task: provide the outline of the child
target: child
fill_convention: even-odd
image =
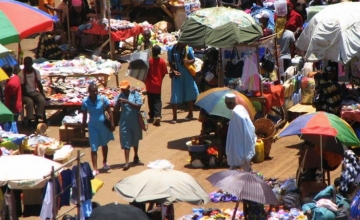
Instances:
[[[145,82],[147,93],[149,109],[149,113],[150,121],[156,126],[160,126],[162,102],[161,101],[161,89],[162,81],[164,77],[168,72],[166,62],[161,58],[159,56],[161,52],[161,48],[156,44],[152,49],[152,56],[149,60],[149,68],[147,76]]]

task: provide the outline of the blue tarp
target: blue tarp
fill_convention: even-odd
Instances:
[[[17,65],[17,61],[13,58],[11,54],[10,54],[4,58],[0,58],[0,67],[5,66],[3,65],[7,64],[11,66],[13,66]]]

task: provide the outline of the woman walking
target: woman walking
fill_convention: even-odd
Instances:
[[[97,165],[97,151],[99,146],[102,146],[103,162],[103,169],[110,169],[107,163],[108,146],[107,145],[110,140],[114,140],[113,132],[115,129],[114,125],[112,112],[110,110],[110,104],[109,99],[105,97],[98,94],[98,87],[94,84],[90,84],[88,88],[89,96],[83,100],[81,109],[83,114],[83,119],[82,123],[84,127],[87,126],[89,135],[89,141],[91,149],[91,156],[93,168],[93,173],[95,177],[99,173]],[[110,117],[109,119],[111,126],[110,130],[104,123],[105,119],[105,112],[107,112]],[[87,125],[87,116],[88,112],[90,117]]]
[[[138,121],[138,117],[139,111],[143,103],[141,96],[138,92],[134,90],[130,90],[130,82],[126,80],[122,80],[120,84],[121,93],[116,97],[116,103],[114,109],[115,113],[121,110],[121,115],[119,124],[120,128],[120,138],[121,148],[124,149],[125,159],[125,164],[123,168],[124,172],[130,168],[129,164],[130,148],[133,147],[134,149],[134,153],[133,164],[139,164],[140,162],[138,155],[138,150],[139,142],[142,138],[142,130]]]
[[[185,64],[193,64],[195,61],[194,52],[192,48],[178,43],[171,48],[168,52],[168,61],[171,69],[170,73],[171,81],[171,101],[173,113],[173,118],[171,122],[174,125],[177,121],[177,109],[179,104],[186,102],[188,103],[188,114],[184,119],[188,121],[193,119],[193,105],[199,93],[196,83],[193,77],[189,71],[185,66]]]

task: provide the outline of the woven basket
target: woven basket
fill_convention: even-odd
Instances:
[[[276,132],[275,126],[274,125],[272,121],[266,118],[262,118],[257,120],[254,122],[255,129],[255,132],[258,138],[263,139],[268,139],[273,138]]]
[[[264,153],[265,157],[269,157],[270,155],[271,148],[273,141],[274,136],[276,132],[275,126],[274,125],[272,121],[266,118],[262,118],[257,120],[254,122],[255,129],[255,132],[258,138],[262,140],[264,144]]]

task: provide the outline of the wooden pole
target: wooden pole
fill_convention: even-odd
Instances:
[[[80,150],[78,150],[77,153],[77,177],[76,181],[77,189],[77,213],[78,219],[80,219],[81,213],[81,198],[80,200],[81,192],[81,167],[80,160],[81,156],[80,154]]]
[[[68,40],[69,48],[72,47],[72,43],[70,31],[70,27],[69,18],[70,20],[69,15],[69,11],[71,7],[70,8],[70,3],[71,2],[67,1],[67,13],[66,11],[67,15],[66,14],[67,18],[67,30]]]
[[[234,220],[235,220],[237,209],[238,211],[239,203],[239,199],[236,203],[236,206],[235,206],[233,214],[231,219]]]
[[[113,41],[112,40],[111,22],[111,15],[110,0],[103,0],[106,1],[107,9],[108,25],[109,36],[110,50],[110,59],[113,60],[114,60],[115,52],[115,46]]]
[[[223,87],[224,85],[224,75],[222,61],[222,50],[223,49],[219,48],[219,54],[218,69],[217,67],[218,71],[218,87]]]
[[[51,176],[52,186],[52,197],[53,201],[52,214],[52,220],[56,220],[57,212],[57,199],[56,190],[55,175],[54,166],[52,166]]]

